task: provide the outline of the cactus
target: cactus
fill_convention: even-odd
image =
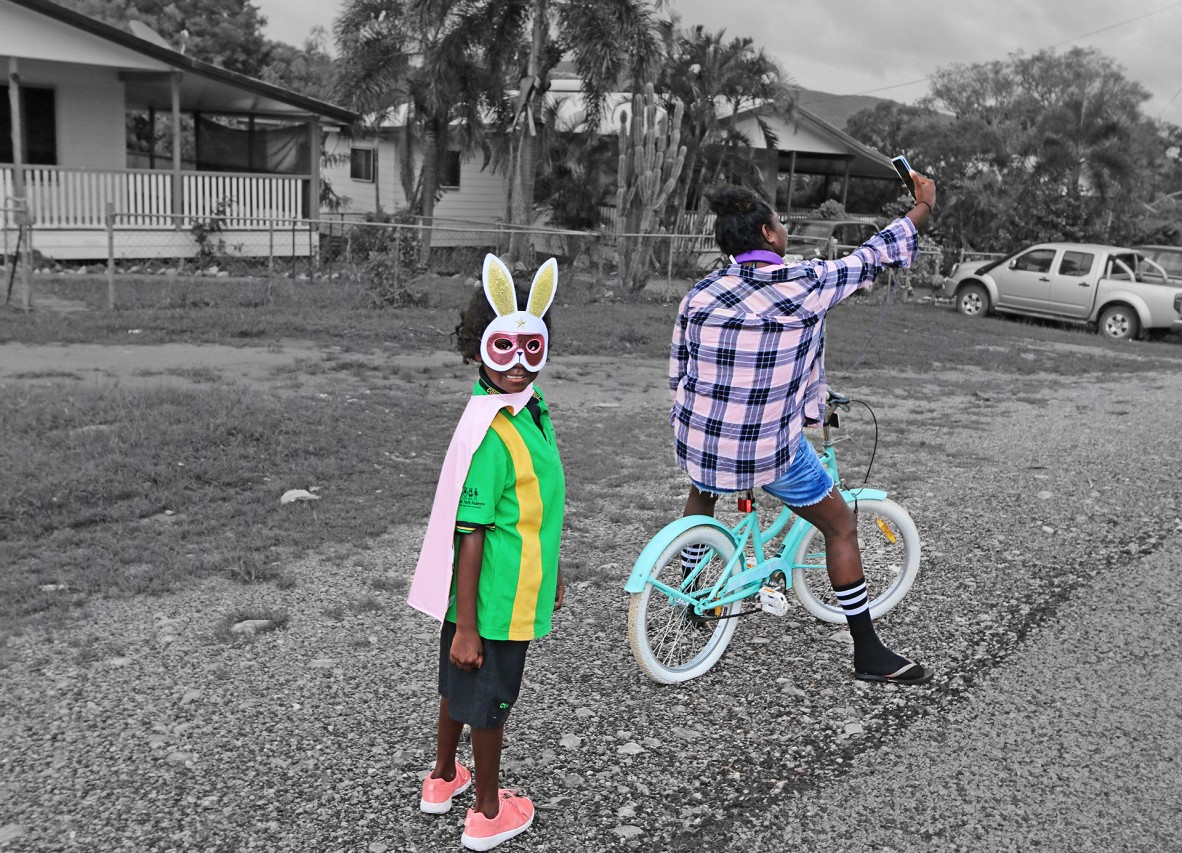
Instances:
[[[659,217],[680,177],[687,149],[680,143],[680,130],[684,107],[677,101],[672,117],[659,114],[652,84],[647,84],[643,93],[634,93],[632,99],[632,121],[621,115],[619,134],[618,186],[615,225],[619,257],[620,284],[626,292],[635,293],[643,288],[647,280],[654,244],[650,235],[655,227],[659,227]]]

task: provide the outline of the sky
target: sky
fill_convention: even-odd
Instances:
[[[1182,52],[1177,46],[1182,37],[1182,3],[1177,0],[1047,0],[1038,3],[1018,0],[899,0],[889,3],[859,0],[673,0],[669,5],[685,26],[700,24],[711,31],[725,30],[728,37],[748,37],[779,61],[788,75],[802,88],[838,94],[869,94],[910,104],[928,92],[926,78],[938,69],[956,63],[972,64],[1005,59],[1014,52],[1033,53],[1047,47],[1063,52],[1075,46],[1096,47],[1123,68],[1126,77],[1141,84],[1152,96],[1143,109],[1148,116],[1182,125]],[[274,39],[300,45],[316,25],[330,30],[341,5],[340,0],[252,0],[268,20],[267,35]]]

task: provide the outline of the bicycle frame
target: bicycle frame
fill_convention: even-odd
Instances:
[[[760,528],[752,492],[740,493],[740,507],[747,501],[749,508],[737,524],[730,528],[711,516],[698,515],[682,517],[669,524],[649,542],[638,557],[624,590],[630,593],[640,593],[648,583],[669,597],[670,602],[681,601],[699,617],[710,618],[708,612],[755,595],[773,573],[780,571],[784,577],[784,590],[791,588],[793,568],[816,568],[815,564],[797,564],[788,555],[793,555],[811,526],[785,506],[766,529]],[[702,555],[696,567],[686,574],[680,587],[672,587],[650,576],[651,570],[668,546],[684,532],[700,525],[713,526],[727,534],[734,546],[734,551],[717,580],[709,587],[694,589],[694,582],[714,554],[713,550]],[[842,403],[829,402],[823,424],[823,449],[820,455],[822,464],[839,486],[839,493],[848,504],[855,504],[860,499],[885,499],[888,492],[864,487],[849,489],[843,485],[838,470],[834,445],[830,432],[830,417]],[[770,559],[766,554],[766,546],[795,518],[782,544]]]

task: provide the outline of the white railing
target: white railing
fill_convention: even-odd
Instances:
[[[261,220],[280,221],[299,219],[304,215],[303,202],[307,176],[248,175],[231,173],[185,172],[181,173],[181,210],[173,211],[173,174],[166,171],[132,170],[86,170],[41,166],[24,167],[25,196],[37,228],[79,229],[104,228],[108,203],[120,214],[125,227],[162,227],[160,217],[178,213],[187,219],[208,219],[220,212],[226,214],[225,226],[246,230],[269,227]],[[14,194],[13,167],[0,166],[0,198],[11,198]]]

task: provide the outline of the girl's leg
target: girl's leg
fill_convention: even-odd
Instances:
[[[870,616],[857,534],[857,518],[835,486],[826,497],[816,504],[791,508],[795,513],[817,528],[825,538],[827,571],[835,593],[844,610],[855,647],[854,656],[855,675],[870,680],[885,680],[897,683],[923,683],[931,678],[923,667],[889,650],[877,636]]]
[[[446,697],[441,697],[437,729],[437,753],[435,765],[430,775],[434,778],[440,778],[450,782],[456,777],[456,754],[463,727],[463,723],[452,720],[448,713],[448,702]]]
[[[713,517],[715,512],[715,506],[718,498],[717,494],[702,492],[691,484],[684,511],[684,516],[699,514]]]
[[[484,729],[472,729],[472,744],[474,763],[475,789],[475,802],[472,809],[491,819],[497,816],[499,809],[499,766],[503,743],[504,726],[496,728]]]

